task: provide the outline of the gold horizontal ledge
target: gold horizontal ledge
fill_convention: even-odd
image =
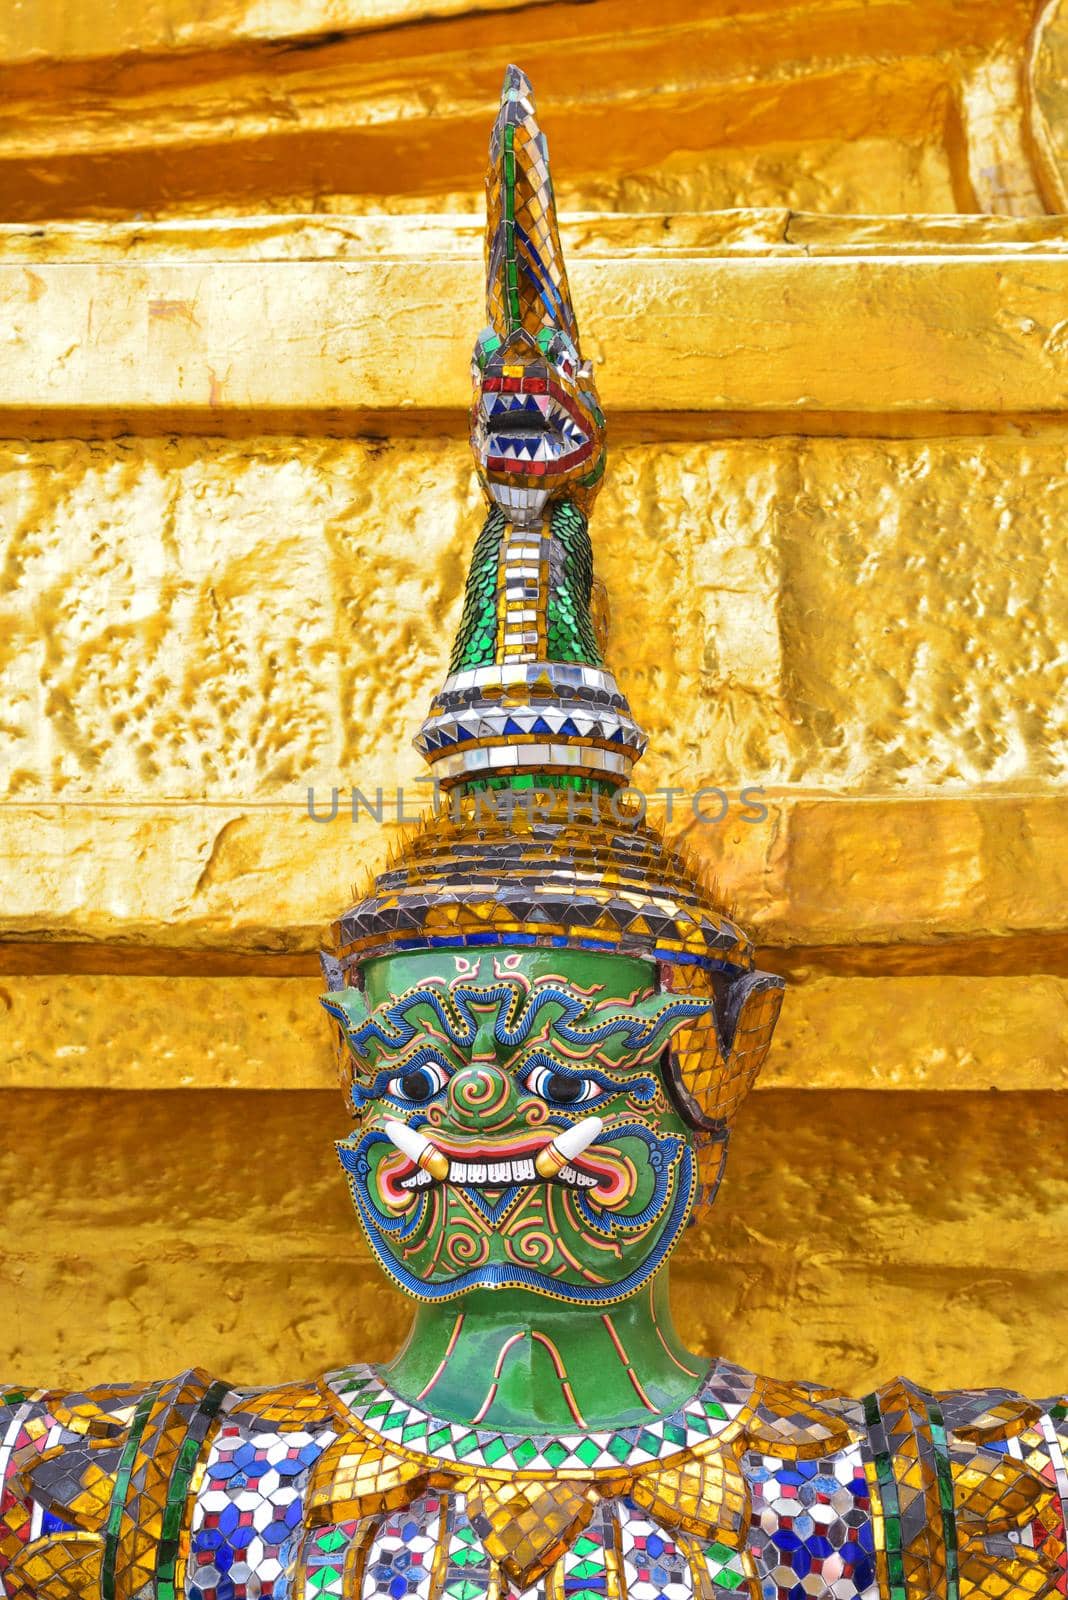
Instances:
[[[317,36],[335,37],[342,32],[361,33],[454,16],[545,4],[548,0],[286,0],[280,7],[261,9],[223,0],[205,9],[174,0],[150,7],[132,7],[119,0],[76,0],[60,9],[32,6],[29,16],[16,7],[0,20],[0,62],[11,65],[94,60],[99,58],[213,49],[259,41],[319,43]]]
[[[919,951],[952,947],[959,972],[962,946],[976,941],[986,973],[994,963],[990,947],[1026,941],[1033,971],[1043,972],[1046,949],[1062,971],[1068,916],[1068,800],[1055,794],[986,792],[906,798],[767,791],[767,818],[747,823],[735,807],[723,823],[673,823],[670,829],[716,877],[719,893],[760,945],[775,950],[886,947],[892,967],[894,946],[907,946],[913,972]],[[33,941],[37,946],[70,941],[238,954],[289,955],[317,950],[365,871],[382,869],[397,830],[363,817],[353,824],[342,807],[334,822],[311,822],[302,804],[9,805],[0,806],[0,875],[5,883],[0,939]]]
[[[787,949],[794,946],[931,945],[970,939],[1060,936],[1068,923],[1068,801],[1061,795],[986,792],[908,797],[785,794],[769,795],[767,824],[746,824],[733,815],[719,827],[688,823],[682,837],[742,915],[741,920],[760,944]]]
[[[126,1090],[330,1090],[338,1084],[330,1027],[317,1002],[323,984],[315,978],[71,975],[62,977],[10,976],[0,979],[4,1024],[0,1055],[0,1087],[7,1089]],[[757,1088],[831,1090],[1028,1091],[1068,1090],[1068,978],[947,977],[911,978],[824,978],[790,985],[773,1049]]]
[[[560,211],[558,219],[567,261],[590,257],[796,257],[926,257],[1068,255],[1068,219],[1063,215],[1017,217],[981,214],[826,214],[770,205],[713,210],[629,211],[607,209]],[[401,213],[333,214],[284,213],[183,218],[145,222],[52,219],[43,225],[0,222],[0,262],[7,264],[130,264],[306,261],[331,262],[447,256],[482,261],[485,217],[481,208],[472,211],[434,210]]]
[[[587,353],[595,360],[608,415],[630,412],[1051,412],[1068,408],[1068,335],[1062,310],[1068,299],[1068,256],[1031,251],[1018,255],[913,257],[588,257],[574,263],[573,282]],[[467,356],[481,319],[482,272],[477,260],[446,258],[396,260],[0,264],[0,311],[7,341],[0,371],[0,413],[153,412],[164,427],[182,429],[184,417],[247,412],[458,410],[468,402]]]
[[[85,3],[64,6],[64,27],[14,22],[0,56],[25,63],[0,68],[7,117],[0,131],[0,175],[12,217],[157,211],[172,206],[255,209],[278,203],[279,189],[319,207],[332,196],[472,193],[504,62],[515,50],[518,25],[506,6],[480,3],[469,16],[425,16],[417,27],[347,34],[360,7],[331,6],[328,28],[315,37],[309,3],[252,8],[220,2],[193,22],[172,5],[108,25]],[[1013,126],[1017,90],[1002,91],[1009,102],[990,129],[985,82],[990,63],[1023,53],[1029,17],[967,0],[931,5],[847,2],[836,7],[833,39],[817,9],[747,4],[742,28],[735,13],[676,0],[653,13],[633,0],[599,0],[597,7],[523,6],[522,58],[538,90],[559,174],[596,193],[659,189],[697,171],[697,189],[708,210],[723,202],[721,183],[702,181],[700,169],[744,150],[804,148],[808,158],[797,165],[803,193],[839,198],[860,146],[863,164],[889,169],[872,175],[878,200],[908,194],[967,210],[982,209],[991,192],[1033,205],[1033,182]],[[770,186],[758,160],[734,192]],[[375,11],[402,21],[420,7],[389,0]],[[98,66],[83,57],[107,52],[109,35],[116,58]],[[789,156],[778,190],[791,191]],[[997,152],[996,176],[982,165]]]

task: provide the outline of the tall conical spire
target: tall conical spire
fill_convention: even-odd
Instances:
[[[536,123],[531,85],[519,68],[508,67],[490,145],[486,232],[487,298],[492,324],[476,343],[472,444],[492,508],[473,550],[461,620],[446,679],[415,742],[444,788],[550,787],[614,789],[626,783],[646,741],[603,658],[592,617],[593,558],[586,519],[604,468],[604,424],[590,367],[582,363],[574,341],[575,322],[557,228],[545,137]]]
[[[487,176],[486,285],[487,319],[496,336],[505,341],[520,327],[534,338],[546,327],[561,329],[578,346],[578,335],[557,224],[547,142],[537,122],[532,86],[526,75],[514,64],[506,68],[500,105],[491,136]]]

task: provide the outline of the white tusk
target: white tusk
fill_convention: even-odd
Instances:
[[[450,1164],[449,1158],[421,1133],[396,1119],[387,1119],[383,1124],[383,1130],[399,1150],[438,1181],[443,1181],[447,1178]]]
[[[567,1165],[579,1156],[602,1133],[603,1120],[592,1114],[575,1125],[561,1131],[550,1144],[544,1147],[535,1158],[535,1168],[543,1179],[552,1179]]]

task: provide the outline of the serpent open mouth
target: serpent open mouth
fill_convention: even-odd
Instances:
[[[488,466],[499,471],[551,472],[577,463],[591,452],[591,438],[578,409],[559,386],[546,379],[491,379],[485,380],[478,413],[483,446]]]

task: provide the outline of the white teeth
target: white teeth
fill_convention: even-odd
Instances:
[[[582,1173],[570,1165],[566,1165],[559,1170],[558,1178],[566,1182],[582,1188],[591,1188],[596,1187],[598,1179],[588,1174]]]
[[[415,1173],[402,1180],[401,1187],[407,1190],[414,1190],[420,1187],[426,1186],[433,1182],[432,1174],[419,1168]]]
[[[515,1184],[535,1182],[537,1175],[531,1160],[511,1163],[467,1164],[454,1162],[451,1167],[448,1182],[457,1184],[493,1187],[509,1187]],[[583,1189],[591,1189],[597,1186],[597,1178],[579,1171],[569,1164],[560,1170],[556,1180]],[[400,1187],[406,1191],[413,1192],[434,1182],[431,1174],[420,1169],[402,1180]]]
[[[575,447],[575,440],[565,440],[555,435],[536,435],[522,438],[505,434],[490,434],[487,443],[487,449],[489,454],[520,462],[527,459],[540,460],[555,459]]]
[[[448,1179],[451,1184],[502,1187],[539,1181],[533,1159],[524,1157],[499,1162],[479,1163],[466,1163],[455,1160],[451,1162]],[[566,1164],[558,1174],[558,1180],[576,1187],[587,1189],[596,1187],[597,1179]],[[407,1191],[414,1191],[429,1185],[434,1181],[430,1173],[420,1169],[401,1180],[400,1187]]]

